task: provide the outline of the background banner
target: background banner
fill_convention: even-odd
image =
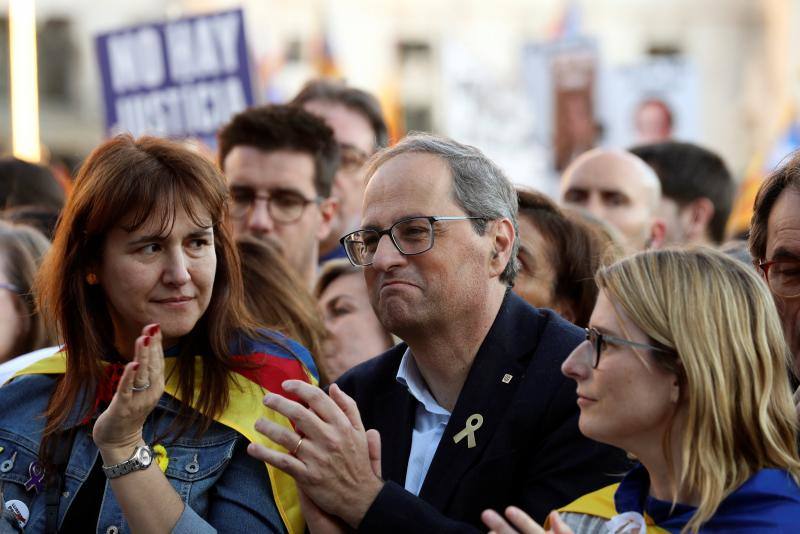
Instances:
[[[107,135],[129,132],[135,136],[146,134],[175,138],[198,138],[213,147],[215,132],[236,113],[254,104],[242,10],[232,10],[177,19],[164,23],[143,24],[97,35],[95,41],[103,88]]]

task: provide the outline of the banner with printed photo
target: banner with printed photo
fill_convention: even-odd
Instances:
[[[597,96],[600,74],[600,68],[596,41],[592,38],[577,36],[551,42],[530,44],[523,49],[523,70],[530,103],[538,120],[534,126],[536,139],[543,145],[550,147],[550,170],[556,177],[573,158],[599,143],[601,132],[597,118]]]
[[[128,131],[135,136],[146,134],[175,138],[198,138],[213,147],[215,132],[236,113],[253,104],[253,96],[242,10],[231,10],[172,20],[168,22],[137,25],[98,35],[95,41],[103,88],[107,135]]]
[[[687,141],[698,141],[699,131],[697,103],[698,99],[697,74],[691,62],[681,57],[651,58],[636,64],[618,67],[607,72],[602,105],[605,143],[611,146],[623,147],[672,139]]]
[[[482,60],[463,42],[451,39],[443,42],[440,58],[442,85],[442,94],[447,95],[442,101],[442,130],[444,134],[465,143],[478,147],[498,164],[515,184],[527,187],[532,187],[552,193],[553,188],[547,168],[546,148],[535,141],[533,127],[538,121],[529,105],[525,88],[517,72],[510,74],[498,73],[494,66]]]

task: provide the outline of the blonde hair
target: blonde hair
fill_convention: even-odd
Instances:
[[[681,442],[682,465],[678,480],[672,484],[674,502],[679,487],[698,497],[700,504],[684,530],[695,532],[713,516],[722,500],[762,468],[786,469],[796,482],[800,482],[800,462],[797,451],[797,421],[788,376],[789,356],[778,316],[768,288],[754,270],[719,252],[704,247],[686,250],[662,250],[642,252],[600,269],[596,276],[597,283],[654,342],[674,351],[678,358],[653,351],[653,358],[664,368],[677,373],[681,381],[681,399],[686,404],[687,418]],[[665,436],[665,456],[671,461],[666,445],[670,441]]]

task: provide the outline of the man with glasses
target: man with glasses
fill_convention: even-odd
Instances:
[[[332,181],[339,163],[339,150],[330,128],[319,118],[297,107],[272,105],[248,109],[238,114],[219,132],[219,163],[228,181],[231,199],[229,208],[235,235],[249,234],[261,239],[272,239],[279,245],[290,264],[310,288],[315,281],[320,242],[326,239],[331,229],[331,221],[336,208],[336,199],[330,198]]]
[[[338,241],[341,236],[357,228],[361,218],[361,210],[364,192],[363,166],[367,159],[377,150],[388,144],[388,132],[379,103],[374,96],[362,90],[347,86],[343,82],[328,80],[313,80],[305,85],[291,103],[298,106],[322,118],[334,132],[334,137],[340,148],[341,162],[332,187],[332,196],[338,200],[338,207],[333,219],[329,236],[320,243],[320,262],[339,257],[344,257],[344,252]]]
[[[284,388],[307,406],[270,394],[264,402],[293,421],[296,431],[286,432],[264,421],[256,427],[288,452],[251,445],[249,453],[293,475],[306,498],[304,512],[311,530],[327,531],[337,519],[364,532],[469,532],[483,530],[479,515],[486,507],[501,510],[514,503],[541,521],[549,511],[611,481],[610,474],[625,472],[624,456],[620,451],[588,440],[579,433],[575,384],[560,373],[561,363],[584,338],[584,332],[550,311],[534,309],[510,291],[517,272],[516,251],[517,199],[515,190],[499,168],[477,149],[443,138],[418,133],[379,153],[368,168],[362,227],[341,239],[352,263],[363,267],[372,305],[383,325],[404,342],[347,372],[325,393],[294,381],[284,382]]]
[[[756,265],[767,282],[777,306],[787,343],[794,358],[795,381],[800,372],[800,154],[796,154],[789,161],[770,175],[761,186],[755,202],[749,238],[750,252]],[[794,396],[800,413],[800,387]]]

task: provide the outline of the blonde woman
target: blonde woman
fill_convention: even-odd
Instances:
[[[641,462],[621,482],[582,497],[548,518],[553,533],[650,532],[796,532],[800,521],[800,462],[796,448],[796,420],[787,373],[788,359],[780,324],[769,290],[754,270],[723,254],[708,249],[647,251],[601,269],[595,277],[601,291],[587,330],[587,339],[563,362],[562,371],[577,382],[580,429],[586,436],[627,450]],[[488,527],[498,533],[514,532],[539,533],[545,531],[518,509],[508,508],[504,518],[489,509],[481,516]]]

